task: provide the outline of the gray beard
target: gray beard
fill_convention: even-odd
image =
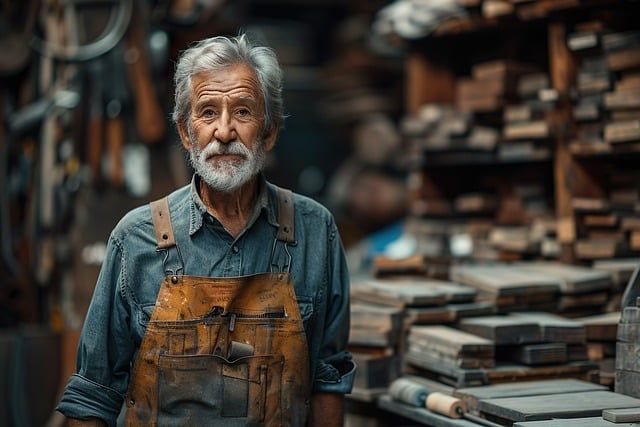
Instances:
[[[200,149],[193,143],[189,151],[191,164],[195,171],[208,186],[217,191],[229,193],[238,189],[255,177],[264,167],[266,155],[263,141],[258,139],[253,146],[253,150],[248,149],[244,144],[237,140],[226,143],[221,143],[215,140],[206,145],[204,149]],[[244,159],[227,161],[216,160],[216,166],[208,159],[215,154],[232,154],[240,156]],[[196,140],[190,135],[191,141]]]

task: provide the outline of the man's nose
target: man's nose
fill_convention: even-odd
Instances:
[[[214,137],[219,141],[223,143],[227,143],[237,138],[236,137],[235,127],[230,115],[226,110],[220,116],[216,124],[217,124],[216,128],[214,132]]]

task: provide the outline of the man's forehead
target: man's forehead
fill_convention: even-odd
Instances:
[[[194,75],[192,79],[193,94],[197,96],[208,95],[232,94],[237,97],[251,99],[259,98],[260,89],[258,80],[254,70],[245,64],[235,64],[218,70],[201,72]]]

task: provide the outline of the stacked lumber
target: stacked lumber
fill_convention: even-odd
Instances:
[[[603,410],[633,408],[640,406],[640,399],[604,390],[596,390],[573,393],[546,394],[533,396],[509,397],[481,400],[478,405],[478,409],[482,417],[495,423],[508,426],[517,425],[533,425],[525,421],[550,420],[554,418],[572,418],[579,417],[583,419],[583,426],[591,426],[595,424],[584,424],[584,418],[601,416]],[[551,425],[566,425],[564,420],[560,421],[556,420]]]
[[[621,315],[619,311],[610,313],[584,317],[575,319],[584,325],[586,333],[586,339],[587,353],[589,360],[598,364],[600,368],[600,382],[605,385],[612,386],[614,382],[616,355],[616,344],[618,325]]]
[[[409,143],[411,152],[414,157],[414,162],[420,162],[425,153],[435,153],[447,151],[490,153],[494,150],[499,138],[498,131],[490,127],[483,126],[474,122],[473,116],[469,113],[449,105],[441,104],[424,104],[416,113],[406,116],[401,123],[401,131]]]
[[[398,374],[396,368],[398,360],[404,353],[406,345],[405,336],[413,323],[452,323],[463,317],[490,313],[494,309],[490,304],[473,302],[477,292],[472,288],[445,281],[408,276],[385,279],[355,281],[351,287],[352,306],[349,345],[359,366],[360,373],[355,381],[359,394],[378,393]]]
[[[515,312],[510,315],[526,320],[537,323],[540,328],[541,334],[541,339],[545,344],[537,347],[534,345],[529,349],[519,351],[524,354],[531,353],[525,360],[522,356],[515,360],[527,364],[532,364],[524,362],[535,362],[539,361],[545,363],[550,360],[554,362],[562,363],[563,358],[568,362],[575,362],[588,360],[587,349],[585,344],[586,338],[585,328],[581,323],[558,315],[544,312]],[[536,350],[541,355],[535,355]],[[551,353],[551,355],[545,355],[545,353]],[[539,360],[534,360],[535,356]]]
[[[429,370],[434,364],[438,364],[446,368],[461,368],[466,369],[491,368],[495,366],[494,345],[492,341],[446,326],[412,326],[409,332],[407,358],[413,364]]]
[[[637,186],[640,181],[640,175],[637,171],[626,168],[618,168],[607,176],[608,197],[584,197],[572,199],[572,204],[575,211],[577,239],[575,246],[576,257],[583,260],[591,260],[617,258],[632,256],[640,251],[640,222],[638,214],[640,210],[640,193]]]
[[[608,301],[609,292],[613,285],[610,273],[585,267],[575,266],[551,262],[522,262],[514,265],[515,269],[540,277],[548,277],[557,279],[560,287],[557,303],[557,312],[572,316],[601,313]]]
[[[497,60],[475,64],[471,70],[471,77],[458,79],[456,86],[456,104],[459,110],[480,113],[501,111],[506,103],[517,98],[517,91],[518,79],[524,74],[535,72],[535,67],[531,65],[507,60]]]
[[[465,265],[452,267],[450,274],[451,279],[465,285],[476,288],[479,292],[478,299],[492,302],[496,307],[497,313],[502,313],[517,310],[555,310],[555,297],[561,285],[558,279],[550,277],[539,277],[519,270],[511,266],[500,264],[494,265]]]
[[[554,109],[557,98],[557,92],[550,88],[550,79],[546,73],[528,73],[519,77],[514,102],[504,107],[503,114],[503,120],[504,124],[502,132],[503,139],[498,152],[499,158],[506,159],[528,160],[546,158],[550,157],[550,151],[548,142],[553,136],[552,127],[548,120],[548,113]]]
[[[500,383],[519,379],[524,381],[528,380],[554,378],[572,378],[592,380],[597,377],[597,364],[586,360],[585,341],[585,329],[581,323],[543,312],[524,312],[510,315],[470,317],[462,319],[453,327],[412,325],[408,339],[408,350],[405,356],[405,372],[413,373],[457,387],[461,387]]]
[[[570,49],[582,54],[576,81],[577,97],[573,111],[574,119],[580,123],[576,136],[575,150],[579,152],[628,150],[637,151],[640,140],[640,73],[637,69],[640,65],[640,31],[622,32],[608,32],[601,21],[581,23],[576,26],[576,31],[568,36],[568,45]]]
[[[617,333],[617,341],[615,369],[615,391],[621,393],[636,397],[640,397],[640,359],[638,356],[640,353],[640,299],[636,302],[636,306],[624,307]]]
[[[401,310],[393,307],[386,307],[356,302],[351,304],[351,316],[349,340],[349,348],[358,367],[354,381],[354,391],[365,400],[370,400],[382,392],[397,375],[397,358],[395,350],[401,327]]]
[[[490,399],[496,399],[544,395],[558,395],[568,393],[581,393],[593,391],[605,391],[606,387],[588,382],[572,379],[561,379],[557,380],[552,380],[508,383],[468,388],[460,388],[453,391],[453,395],[463,400],[468,411],[476,415],[480,415],[479,406],[480,402]]]
[[[496,344],[496,356],[498,361],[504,364],[515,363],[531,367],[556,365],[561,366],[571,362],[581,362],[587,359],[584,349],[585,337],[584,327],[579,323],[559,316],[544,312],[518,312],[502,316],[480,317],[460,320],[459,327],[464,330],[491,340]]]

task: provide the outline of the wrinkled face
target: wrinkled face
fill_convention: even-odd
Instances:
[[[209,186],[218,191],[231,192],[239,188],[257,174],[263,167],[266,153],[272,149],[275,141],[275,130],[263,132],[264,107],[258,81],[252,69],[244,64],[237,64],[215,72],[197,74],[192,78],[191,107],[189,120],[178,128],[183,144],[190,154],[190,160],[196,172]]]

